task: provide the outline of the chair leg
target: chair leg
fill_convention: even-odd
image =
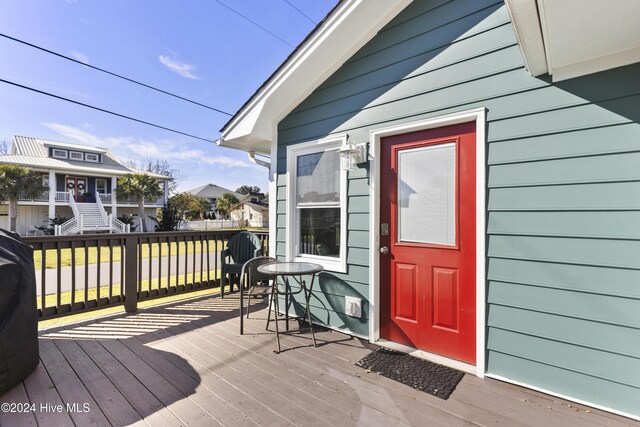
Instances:
[[[248,301],[246,314],[247,320],[249,317],[250,310],[251,304],[251,295],[248,295]]]
[[[240,335],[244,334],[243,333],[243,292],[241,292],[240,297],[240,308],[239,312],[240,316]]]
[[[220,282],[220,292],[221,298],[224,298],[224,290],[226,279],[225,281],[226,272],[224,268],[222,268]]]

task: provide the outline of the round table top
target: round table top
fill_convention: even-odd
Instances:
[[[309,262],[281,262],[277,263],[266,264],[258,266],[257,270],[263,274],[280,275],[298,275],[315,274],[323,271],[323,267],[321,265]]]

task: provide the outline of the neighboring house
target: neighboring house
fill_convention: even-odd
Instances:
[[[634,17],[640,16],[640,2],[527,1],[463,0],[342,0],[223,128],[219,144],[271,158],[269,193],[277,197],[270,205],[270,253],[280,259],[313,261],[325,265],[311,301],[315,321],[389,347],[411,352],[479,376],[490,376],[636,418],[640,417],[640,270],[640,27]],[[358,145],[366,147],[366,158],[349,170],[341,169],[341,156],[354,159]]]
[[[212,212],[216,213],[216,202],[222,195],[226,193],[230,193],[234,195],[239,200],[243,200],[245,196],[241,194],[216,185],[210,183],[187,191],[187,192],[199,197],[206,199],[210,203]]]
[[[256,194],[252,193],[244,196],[244,199],[238,207],[238,208],[231,212],[231,220],[238,221],[242,221],[249,226],[254,227],[268,227],[269,215],[268,196],[261,194]]]
[[[70,222],[61,230],[61,234],[71,234],[81,232],[104,231],[123,232],[125,228],[115,217],[125,214],[138,214],[137,203],[134,199],[116,200],[117,179],[129,173],[137,172],[123,165],[112,152],[105,148],[94,147],[23,136],[14,136],[9,154],[0,156],[0,164],[17,164],[42,173],[42,183],[50,188],[34,199],[21,199],[18,204],[17,231],[23,235],[32,233],[36,226],[47,225],[50,218],[57,216],[70,218]],[[165,204],[168,194],[167,177],[161,175],[151,174],[160,180],[165,190],[164,197],[147,201],[145,210],[148,215],[155,217],[155,210]],[[7,228],[9,224],[7,204],[1,204],[0,209],[0,228]],[[145,218],[152,231],[153,225],[149,219]]]

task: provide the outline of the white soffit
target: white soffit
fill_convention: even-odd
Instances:
[[[357,51],[376,35],[379,31],[413,0],[345,0],[331,14],[264,85],[222,130],[218,145],[266,155],[270,155],[270,142],[274,135],[277,124]]]
[[[634,63],[640,62],[640,0],[506,0],[528,70],[534,75],[549,73],[555,82],[594,73]]]

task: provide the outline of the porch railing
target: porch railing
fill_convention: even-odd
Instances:
[[[28,197],[24,194],[20,194],[18,198],[18,201],[23,201],[44,202],[48,202],[49,198],[49,191],[45,191],[40,193],[34,197]]]
[[[165,204],[163,196],[155,199],[148,198],[145,198],[145,205],[148,206],[161,206]],[[118,204],[125,204],[136,205],[136,207],[138,203],[136,198],[134,197],[128,197],[126,198],[118,198]]]
[[[109,193],[98,193],[99,199],[102,203],[111,204],[112,202],[112,195]]]
[[[59,203],[69,203],[69,199],[70,193],[68,192],[61,192],[57,191],[55,197],[55,201]]]
[[[217,287],[220,283],[221,253],[234,231],[205,231],[201,232],[171,232],[25,237],[25,241],[33,246],[37,281],[38,314],[40,319],[48,319],[113,306],[124,305],[128,312],[136,311],[138,302],[167,295]],[[256,232],[261,241],[264,255],[268,250],[268,232]]]

